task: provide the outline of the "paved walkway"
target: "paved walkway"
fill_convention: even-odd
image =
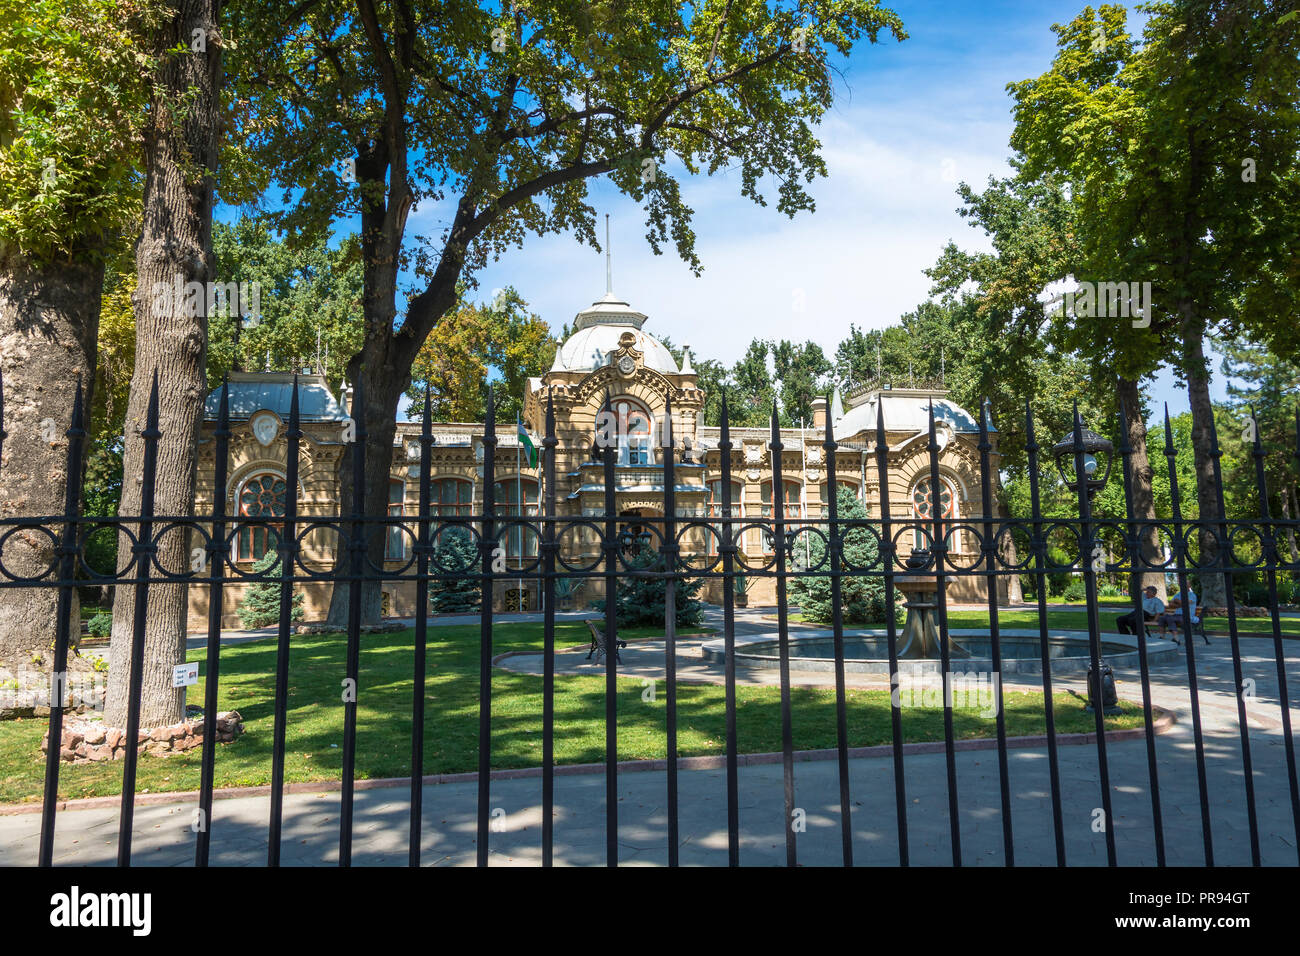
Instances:
[[[1248,819],[1230,652],[1226,639],[1195,647],[1214,857],[1218,865],[1249,865]],[[1244,677],[1254,683],[1247,708],[1263,863],[1294,866],[1298,860],[1271,640],[1247,637],[1241,641]],[[1155,740],[1168,863],[1195,866],[1205,862],[1186,659],[1182,651],[1176,661],[1154,668],[1152,701],[1177,715],[1176,727]],[[1145,740],[1124,740],[1107,746],[1119,864],[1152,865],[1155,861]],[[1002,824],[996,751],[984,750],[957,753],[962,859],[968,865],[1002,865]],[[1008,752],[1016,863],[1051,865],[1055,860],[1047,750],[1039,746]],[[850,761],[855,862],[891,865],[899,860],[892,761],[884,757]],[[906,756],[907,819],[912,864],[948,865],[952,860],[943,753],[917,753]],[[1094,829],[1100,802],[1096,745],[1059,747],[1064,835],[1070,865],[1105,865],[1105,837]],[[602,773],[556,777],[556,862],[576,865],[605,863],[605,793]],[[619,860],[633,865],[666,863],[666,774],[650,771],[619,774]],[[726,861],[726,788],[722,769],[680,772],[681,862],[722,866]],[[785,861],[781,765],[740,767],[741,863],[779,865]],[[431,864],[472,864],[475,856],[475,783],[463,781],[425,787],[424,861]],[[540,777],[493,780],[490,797],[499,830],[490,836],[493,865],[540,863]],[[806,813],[807,831],[798,837],[801,863],[838,864],[841,859],[836,762],[797,762],[795,805]],[[356,799],[354,863],[381,865],[405,864],[409,803],[405,788],[359,790]],[[336,861],[338,793],[293,793],[286,796],[283,859],[289,864],[330,864]],[[265,861],[269,800],[265,795],[220,799],[214,804],[213,864],[259,865]],[[184,865],[193,860],[192,797],[179,803],[137,807],[134,861],[139,864]],[[117,809],[66,810],[57,815],[56,862],[75,865],[108,865],[115,860]],[[0,816],[0,866],[35,863],[39,814]],[[662,674],[662,644],[629,646],[623,673],[652,673]],[[1140,700],[1136,669],[1117,673],[1122,698]],[[1085,693],[1083,674],[1058,679],[1055,687]],[[1037,676],[1007,676],[1006,687],[1037,686]],[[748,611],[737,629],[772,628]],[[1300,646],[1286,641],[1287,666],[1294,676]],[[827,683],[830,674],[806,674],[799,681]],[[683,640],[683,668],[689,668],[688,651],[700,642]],[[1292,723],[1300,731],[1300,708],[1292,705]],[[1291,676],[1292,702],[1300,691]],[[853,675],[869,687],[871,675]]]

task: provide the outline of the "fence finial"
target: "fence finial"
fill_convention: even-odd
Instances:
[[[1164,420],[1165,446],[1164,453],[1166,457],[1171,459],[1176,456],[1176,450],[1174,449],[1171,423],[1167,401],[1164,405]]]
[[[673,426],[671,400],[671,393],[665,395],[665,411],[664,415],[665,421],[660,443],[662,448],[667,449],[673,449]]]

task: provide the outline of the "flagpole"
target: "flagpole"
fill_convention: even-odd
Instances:
[[[802,496],[801,509],[801,517],[804,521],[808,521],[807,502],[807,468],[806,441],[804,427],[804,421],[801,417],[800,422],[801,443],[802,481],[801,492]],[[805,569],[810,565],[810,539],[808,534],[804,534],[805,542]]]
[[[521,473],[522,469],[521,458],[523,443],[519,431],[523,426],[521,417],[517,413],[517,431],[516,436],[517,456],[516,479],[516,499],[520,520],[525,516],[526,508],[522,496]],[[524,596],[522,577],[517,581],[519,596],[519,611],[523,612]],[[521,542],[520,570],[523,562],[522,526],[519,530]]]

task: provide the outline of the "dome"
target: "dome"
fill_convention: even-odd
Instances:
[[[632,309],[628,303],[619,299],[611,291],[575,317],[575,332],[557,351],[551,371],[590,371],[607,364],[609,354],[619,348],[619,338],[630,330],[634,337],[634,348],[643,353],[643,362],[646,367],[665,373],[677,374],[679,369],[671,353],[662,343],[640,329],[647,316]]]

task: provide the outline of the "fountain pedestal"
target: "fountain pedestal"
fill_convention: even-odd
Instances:
[[[941,636],[936,619],[938,584],[934,577],[906,575],[894,578],[894,585],[904,594],[907,611],[898,658],[903,659],[941,659]],[[972,656],[969,650],[948,637],[949,658],[968,658]]]

